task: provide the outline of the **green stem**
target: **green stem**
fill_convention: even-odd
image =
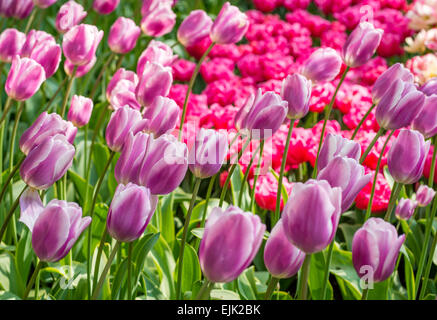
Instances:
[[[106,61],[96,79],[95,80],[94,85],[89,96],[93,101],[96,92],[101,82],[103,76],[107,68],[112,61],[116,56],[116,54],[115,53],[111,53],[111,54]]]
[[[3,123],[6,118],[7,115],[12,105],[12,98],[8,96],[8,97],[4,106],[4,110],[1,118],[0,119],[0,125],[3,126]]]
[[[434,236],[433,242],[431,246],[431,251],[430,251],[428,260],[425,271],[424,279],[422,283],[422,286],[419,298],[421,300],[424,298],[427,288],[430,271],[432,266],[434,253],[437,245],[437,230]]]
[[[190,80],[184,102],[181,119],[180,123],[178,139],[181,140],[182,136],[183,129],[183,125],[185,121],[186,111],[189,98],[190,94],[192,90],[197,76],[200,70],[201,65],[212,49],[214,47],[215,43],[213,42],[208,48],[198,62],[192,76]]]
[[[125,56],[126,55],[120,55],[117,62],[116,66],[116,70],[120,69]]]
[[[213,285],[214,284],[205,278],[204,282],[196,298],[196,300],[207,300],[209,297],[209,295]]]
[[[4,194],[5,194],[10,181],[12,180],[15,174],[18,170],[25,158],[25,156],[22,156],[22,157],[9,174],[5,181],[5,182],[3,185],[3,187],[0,193],[0,203],[3,198]]]
[[[77,66],[75,66],[72,74],[69,78],[69,79],[66,91],[62,104],[61,113],[61,117],[64,118],[65,113],[70,94],[75,77],[76,72],[77,70]]]
[[[361,300],[367,300],[368,296],[369,290],[370,289],[367,288],[363,289],[362,296]]]
[[[358,132],[362,125],[373,110],[376,106],[376,104],[372,104],[372,105],[368,110],[365,115],[364,115],[355,129],[352,136],[351,136],[350,140],[354,140]]]
[[[299,300],[307,300],[308,282],[308,280],[310,268],[311,254],[306,254],[304,262],[301,271],[301,278],[299,292]]]
[[[360,164],[362,164],[373,147],[376,143],[379,138],[385,133],[385,129],[381,127],[377,133],[376,134],[374,138],[368,146],[362,155],[360,159]],[[394,131],[393,129],[392,133]]]
[[[327,285],[329,280],[330,269],[330,265],[332,260],[333,250],[335,240],[333,239],[328,249],[328,253],[327,260],[325,264],[324,275],[322,290],[322,299],[325,300],[326,294]]]
[[[211,177],[210,182],[208,186],[207,192],[205,200],[204,210],[203,211],[202,218],[200,226],[202,228],[204,228],[208,207],[209,202],[212,192],[213,187],[216,179],[218,175],[218,173]],[[196,252],[198,251],[200,244],[200,240],[198,237],[196,240],[195,248]]]
[[[12,172],[14,165],[13,167],[14,156],[15,142],[19,121],[25,105],[24,102],[19,102],[19,107],[17,113],[15,117],[12,133],[11,137],[10,148],[9,153],[10,151],[9,158],[9,172]]]
[[[367,208],[364,222],[365,221],[370,217],[375,192],[377,180],[377,176],[379,172],[382,159],[384,151],[392,135],[394,134],[395,130],[392,130],[388,136],[384,144],[379,157],[375,171],[372,187],[368,205]]]
[[[250,208],[253,213],[255,213],[255,201],[256,185],[258,177],[260,174],[264,145],[265,142],[263,138],[260,142],[260,151],[258,160],[257,167],[254,177],[253,185],[251,193],[251,197]]]
[[[128,267],[128,280],[127,278],[128,286],[128,300],[132,300],[132,278],[131,280],[132,274],[132,258],[133,242],[130,242],[128,245],[128,261],[127,259]]]
[[[38,10],[38,7],[35,7],[32,12],[27,22],[24,33],[27,34],[29,31],[34,20]]]
[[[118,240],[111,253],[105,266],[101,276],[92,296],[91,300],[97,300],[97,299],[100,294],[101,289],[106,278],[106,276],[111,266],[111,265],[121,243]]]
[[[42,261],[39,261],[31,277],[23,295],[23,300],[26,300],[34,283],[37,276],[38,275],[43,263]]]
[[[345,70],[336,88],[333,96],[326,110],[325,111],[325,115],[324,122],[322,128],[320,139],[318,147],[317,156],[315,162],[313,174],[313,178],[314,180],[317,176],[318,168],[317,170],[318,159],[321,147],[323,143],[324,136],[326,128],[327,122],[329,119],[335,100],[337,94],[341,86],[344,81],[347,74],[350,68],[348,65]]]
[[[289,129],[282,159],[278,183],[278,187],[277,191],[276,202],[275,210],[272,221],[272,227],[276,224],[279,219],[280,215],[280,209],[283,180],[288,153],[291,138],[294,125],[295,121],[295,119],[290,119]]]
[[[98,273],[100,268],[100,264],[101,258],[103,251],[105,240],[108,233],[107,230],[106,226],[103,232],[99,243],[95,266],[94,271],[93,288],[95,288],[97,284],[98,278]]]
[[[178,274],[176,288],[176,298],[181,300],[181,292],[183,265],[184,251],[188,233],[189,225],[191,218],[192,213],[199,189],[201,181],[201,179],[197,177],[195,184],[192,196],[187,214],[185,220],[180,249],[179,251],[178,268]]]
[[[278,283],[280,279],[276,278],[272,276],[269,282],[268,287],[265,294],[264,300],[270,300],[270,298],[272,294],[277,286]]]
[[[246,181],[247,183],[248,176],[250,172],[250,170],[252,166],[256,156],[260,148],[261,144],[260,144],[254,152],[246,169],[242,180],[241,190],[240,191],[238,200],[238,204],[239,208],[241,206],[242,196],[244,192]]]
[[[68,77],[65,77],[61,83],[58,87],[57,89],[51,98],[48,102],[43,110],[43,112],[48,111],[50,107],[56,98],[59,93],[67,82],[68,81]]]
[[[392,190],[388,206],[384,220],[389,222],[392,215],[392,212],[395,206],[396,202],[396,201],[398,198],[403,185],[400,183],[395,182],[393,186],[393,190]]]
[[[20,198],[23,193],[28,187],[27,184],[23,189],[18,196],[7,214],[5,219],[0,230],[0,242],[2,241],[3,237],[8,225],[11,218],[12,218],[15,211],[19,204],[19,202]]]

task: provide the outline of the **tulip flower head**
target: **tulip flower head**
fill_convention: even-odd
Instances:
[[[384,95],[392,84],[393,84],[395,80],[399,79],[405,82],[410,83],[414,83],[414,77],[412,73],[400,63],[396,63],[389,68],[383,73],[381,74],[375,82],[372,89],[372,99],[375,104],[379,102]]]
[[[120,16],[114,23],[111,27],[109,33],[108,42],[110,49],[114,52],[118,54],[125,54],[129,52],[136,46],[137,40],[141,34],[141,30],[135,23],[132,19],[125,18]]]
[[[407,198],[400,198],[398,202],[395,212],[396,217],[399,219],[407,220],[411,218],[412,217],[417,206],[417,202],[411,199]]]
[[[420,185],[416,192],[416,200],[419,207],[425,207],[429,205],[433,199],[436,193],[437,192],[433,189],[425,185]]]
[[[85,125],[89,122],[93,108],[93,101],[86,97],[75,95],[72,98],[70,108],[67,116],[68,120],[72,122],[75,126],[79,128]]]
[[[145,35],[152,37],[160,37],[167,34],[171,32],[176,22],[176,14],[172,10],[171,6],[167,2],[163,1],[154,9],[144,15],[141,21],[141,29]]]
[[[426,139],[433,137],[437,134],[437,94],[425,97],[425,101],[422,109],[415,119],[413,120],[412,124],[412,128],[422,133]]]
[[[223,6],[217,17],[213,23],[211,28],[210,35],[211,40],[215,43],[222,44],[230,44],[239,42],[247,32],[249,26],[249,22],[248,18],[245,14],[240,11],[238,7],[230,5],[227,1]]]
[[[18,30],[13,28],[9,28],[4,30],[0,35],[0,62],[11,63],[13,58],[17,55],[20,55],[23,46],[26,40],[26,35]]]
[[[179,118],[180,108],[173,99],[163,97],[159,96],[154,99],[152,104],[145,111],[143,116],[147,121],[145,128],[145,132],[153,133],[154,137],[158,137],[164,134],[169,133],[175,128]]]
[[[62,34],[66,33],[68,31],[73,27],[77,25],[87,16],[87,12],[84,10],[83,6],[79,4],[72,0],[70,0],[61,6],[58,13],[56,17],[55,25],[58,32]]]
[[[94,0],[93,5],[93,10],[102,15],[107,15],[111,13],[116,9],[120,2],[120,0]]]
[[[151,62],[147,62],[143,72],[140,76],[139,82],[136,88],[136,93],[137,101],[143,106],[150,106],[155,98],[158,96],[166,97],[170,91],[173,80],[171,69],[163,66],[157,63]]]
[[[318,170],[320,171],[328,165],[330,161],[334,159],[337,156],[354,159],[357,161],[359,161],[361,154],[361,147],[359,143],[350,140],[342,137],[342,136],[330,133],[328,134],[323,142],[319,155],[318,162]]]
[[[151,40],[147,47],[142,53],[138,60],[137,65],[137,73],[140,77],[144,73],[145,67],[147,62],[154,62],[166,67],[170,66],[172,64],[176,57],[173,53],[173,50],[166,44],[162,42],[154,40]]]
[[[311,96],[312,86],[311,81],[307,79],[303,76],[297,73],[292,75],[287,76],[282,83],[281,94],[282,99],[288,102],[288,113],[287,117],[291,119],[299,119],[303,117],[308,113],[309,109],[309,101]]]
[[[196,44],[205,38],[209,36],[213,22],[211,18],[207,15],[205,11],[201,10],[194,10],[183,20],[177,32],[177,38],[180,43],[185,47],[190,47]]]

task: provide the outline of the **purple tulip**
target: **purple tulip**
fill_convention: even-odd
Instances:
[[[397,205],[395,212],[396,217],[399,219],[407,220],[411,218],[413,215],[417,206],[417,202],[412,200],[408,198],[400,198]]]
[[[130,82],[132,86],[129,86],[129,88],[133,88],[134,91],[139,82],[138,77],[135,73],[135,72],[127,70],[123,68],[119,68],[116,72],[112,77],[106,88],[106,94],[107,100],[110,100],[110,98],[114,89],[121,80],[126,80]]]
[[[347,66],[352,67],[358,67],[366,63],[371,59],[379,45],[381,41],[384,31],[381,29],[376,29],[371,23],[367,22],[361,22],[353,31],[349,36],[346,42],[343,47],[343,58]]]
[[[145,155],[149,148],[152,141],[152,136],[148,134],[143,132],[139,132],[135,134],[130,131],[126,139],[120,156],[115,167],[115,177],[118,183],[125,184],[132,183],[136,184],[140,184],[139,177],[140,172],[141,168]]]
[[[38,30],[30,30],[26,37],[26,40],[22,48],[21,53],[21,57],[30,57],[32,53],[35,49],[36,48],[42,45],[56,45],[56,41],[52,35],[44,31]]]
[[[75,126],[79,128],[89,123],[93,108],[93,101],[89,98],[77,95],[73,95],[71,102],[70,108],[68,112],[67,119],[72,122]]]
[[[324,140],[322,146],[320,150],[318,161],[318,171],[320,171],[327,166],[329,162],[337,156],[355,159],[357,161],[359,161],[361,154],[361,147],[359,143],[352,141],[341,136],[335,134],[329,133]]]
[[[220,169],[224,161],[228,151],[228,143],[227,136],[221,132],[211,129],[205,129],[201,128],[197,135],[193,145],[189,153],[189,168],[195,177],[203,179],[210,177],[217,173]]]
[[[30,151],[38,145],[42,143],[49,138],[59,134],[64,135],[69,143],[73,144],[77,132],[77,128],[70,122],[63,120],[61,116],[56,113],[47,114],[49,113],[43,111],[34,122],[22,135],[19,142],[20,150],[26,155],[28,155]]]
[[[33,0],[35,6],[36,6],[43,9],[47,8],[55,3],[58,0]]]
[[[44,190],[48,188],[63,176],[71,166],[73,162],[73,158],[75,154],[75,149],[73,145],[68,142],[66,137],[59,134],[48,138],[31,150],[21,165],[20,170],[21,177],[26,184],[33,188],[40,190]]]
[[[167,34],[171,32],[176,22],[176,14],[172,11],[171,6],[164,2],[161,3],[153,10],[144,15],[141,21],[141,29],[145,35],[152,37],[160,37]]]
[[[416,192],[416,200],[419,207],[425,207],[429,205],[433,199],[436,193],[436,191],[429,187],[425,185],[420,185]]]
[[[359,192],[370,182],[372,175],[370,174],[365,175],[365,171],[363,166],[359,164],[357,160],[341,156],[337,156],[333,159],[332,159],[324,169],[319,172],[317,179],[320,180],[327,180],[332,187],[340,187],[342,191],[342,200],[341,209],[343,213],[351,206]]]
[[[28,17],[32,11],[34,7],[34,4],[32,0],[12,0],[10,1],[6,0],[2,0],[5,1],[5,6],[9,8],[6,9],[5,15],[8,17],[13,17],[17,19],[24,19]],[[2,7],[4,6],[0,4],[1,8]]]
[[[62,34],[66,33],[68,31],[73,27],[77,25],[87,16],[87,12],[84,10],[83,6],[79,4],[72,0],[71,0],[66,3],[62,5],[56,17],[55,26],[58,32]]]
[[[26,40],[26,35],[23,33],[13,28],[9,28],[4,30],[0,35],[0,62],[11,63],[13,58],[17,55],[20,55],[23,46]]]
[[[153,133],[154,137],[158,137],[164,134],[169,133],[175,128],[179,118],[180,108],[174,100],[159,96],[154,99],[153,104],[146,108],[144,113],[144,117],[147,121],[145,128],[146,132]]]
[[[327,82],[331,81],[335,79],[339,73],[342,65],[342,60],[340,56],[337,51],[331,48],[319,48],[311,54],[311,55],[306,61],[302,69],[302,75],[314,82]]]
[[[427,96],[436,95],[437,93],[437,77],[434,77],[429,80],[424,84],[420,87],[420,91],[421,91]]]
[[[44,208],[37,191],[32,189],[27,189],[20,198],[20,202],[21,212],[20,221],[26,225],[32,233],[32,246],[36,254],[40,260],[48,262],[55,262],[65,257],[71,249],[83,231],[87,228],[91,221],[91,217],[86,217],[82,218],[82,209],[75,203],[55,199],[50,201],[45,208]]]
[[[106,15],[111,13],[116,9],[119,4],[120,0],[94,0],[93,5],[93,10],[102,15]]]
[[[203,237],[200,243],[199,254],[200,265],[204,275],[209,281],[216,283],[223,283],[233,281],[247,268],[254,258],[262,242],[265,230],[265,226],[257,215],[243,211],[239,208],[231,205],[225,211],[218,207],[212,209],[205,226]]]
[[[371,268],[374,282],[379,282],[386,280],[393,272],[400,249],[405,239],[405,235],[398,236],[396,229],[394,226],[380,218],[369,218],[364,224],[354,235],[352,245],[352,257],[354,268],[360,277],[367,274]]]
[[[395,80],[399,79],[405,82],[410,83],[414,83],[414,77],[412,73],[400,63],[396,63],[389,68],[383,73],[381,74],[375,82],[372,89],[372,97],[373,103],[377,104],[388,90]]]
[[[108,233],[115,239],[122,242],[130,242],[136,240],[142,235],[154,213],[158,202],[158,197],[151,194],[149,189],[129,182],[127,185],[119,184],[116,190],[108,212],[107,225]]]
[[[126,140],[131,131],[134,135],[138,132],[143,130],[145,125],[146,121],[142,119],[141,113],[137,110],[132,109],[127,106],[124,106],[113,112],[107,126],[105,135],[107,144],[112,151],[119,152],[121,151]]]
[[[169,46],[162,42],[154,40],[152,40],[147,47],[142,53],[138,60],[137,65],[137,74],[141,76],[144,72],[145,66],[147,62],[154,62],[166,67],[171,65],[175,59],[176,56],[174,55],[172,50]]]
[[[75,71],[74,75],[75,78],[79,78],[87,74],[93,67],[97,60],[96,56],[94,56],[91,61],[84,65],[80,66],[75,66],[72,62],[67,59],[65,60],[64,65],[64,70],[68,76],[73,76],[73,73],[76,68],[76,73]]]
[[[426,159],[430,146],[430,141],[425,142],[423,135],[419,131],[403,129],[400,132],[398,136],[394,141],[388,153],[388,159],[387,161],[388,169],[394,180],[399,183],[406,184],[411,184],[417,182],[422,175]]]
[[[10,70],[8,74],[5,86],[5,90],[8,96],[17,101],[24,101],[32,97],[39,89],[41,85],[46,79],[44,68],[39,63],[32,59],[26,58],[21,58],[17,55],[13,60]]]
[[[277,131],[284,121],[288,110],[288,102],[281,99],[281,96],[273,92],[262,93],[261,89],[258,89],[256,97],[253,93],[240,109],[235,116],[236,127],[241,130],[246,134],[251,135],[253,139],[266,139],[272,136]]]
[[[422,133],[426,139],[430,138],[437,134],[437,95],[433,95],[431,96],[426,96],[424,104],[422,109],[415,119],[413,120],[412,124],[412,128]]]
[[[147,62],[145,66],[144,71],[140,76],[140,79],[136,89],[136,94],[137,100],[141,106],[145,106],[147,107],[151,105],[154,99],[158,96],[167,96],[170,90],[173,80],[171,69],[168,67],[164,67],[159,64]]]
[[[306,253],[313,253],[321,251],[329,245],[333,241],[338,225],[341,213],[341,198],[342,192],[340,188],[336,187],[332,188],[327,181],[323,180],[319,181],[310,179],[305,183],[295,183],[282,213],[282,217],[284,232],[291,243]]]
[[[40,64],[45,70],[46,78],[50,78],[57,70],[59,66],[61,59],[62,52],[61,48],[58,44],[48,43],[43,43],[36,47],[31,53],[30,58],[34,60]]]
[[[309,100],[311,96],[312,86],[311,81],[307,79],[303,76],[297,73],[288,76],[282,81],[281,96],[283,100],[288,102],[288,118],[293,119],[299,119],[303,117],[308,113],[309,109]]]
[[[201,10],[194,10],[182,21],[177,32],[177,38],[180,43],[185,47],[190,47],[198,43],[202,40],[209,35],[213,22],[211,18],[207,15],[205,11]]]
[[[92,25],[85,24],[81,24],[73,27],[64,35],[63,40],[62,46],[64,54],[69,61],[76,66],[82,66],[88,64],[92,60],[96,53],[97,48],[103,36],[103,31],[99,31],[96,26]]]
[[[141,106],[137,100],[135,92],[136,87],[128,80],[123,79],[117,82],[116,86],[112,89],[111,94],[109,101],[111,109],[116,110],[124,106],[127,106],[135,110],[140,110]]]
[[[298,272],[304,261],[305,257],[305,253],[300,250],[292,244],[289,241],[284,232],[282,220],[279,220],[272,230],[264,248],[264,262],[267,269],[273,277],[280,279],[290,278]]]
[[[118,54],[125,54],[132,50],[136,45],[138,39],[141,33],[141,29],[137,26],[133,20],[123,17],[119,17],[114,23],[111,27],[108,38],[108,45],[112,51]]]
[[[158,194],[162,195],[170,193],[178,187],[184,178],[188,167],[188,152],[186,144],[179,142],[173,135],[165,134],[156,139],[152,137],[149,145],[145,153],[144,160],[142,164],[139,176],[139,184],[145,186],[151,190],[152,194],[158,195]]]
[[[142,0],[141,15],[144,16],[148,14],[154,10],[159,6],[165,4],[163,5],[173,6],[174,2],[173,0]]]
[[[425,101],[425,95],[421,92],[417,90],[414,84],[405,82],[400,79],[398,79],[390,86],[386,93],[381,99],[376,108],[375,116],[379,125],[385,129],[390,130],[398,129],[410,125],[413,120],[422,109]]]
[[[249,20],[247,16],[240,11],[238,7],[230,5],[227,1],[223,6],[217,17],[213,23],[211,29],[210,36],[211,40],[215,43],[222,44],[230,44],[239,42],[247,32],[249,25]]]

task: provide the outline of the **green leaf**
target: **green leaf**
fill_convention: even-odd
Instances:
[[[206,202],[204,199],[203,201],[199,202],[193,209],[192,215],[191,219],[196,220],[202,220]],[[218,206],[219,204],[219,199],[215,199],[210,198],[209,200],[208,207],[206,213],[206,219],[207,219],[209,214],[213,208]]]
[[[203,237],[204,232],[204,228],[194,228],[191,232],[194,236],[200,239],[204,238]]]
[[[210,296],[211,300],[240,300],[240,296],[235,292],[229,290],[223,289],[213,289],[212,291],[211,289]]]
[[[93,192],[93,187],[84,180],[86,179],[83,178],[75,172],[69,169],[68,174],[68,178],[72,181],[74,186],[82,200],[83,202],[85,198],[86,188],[88,185],[88,197],[90,203],[90,199],[91,200]]]
[[[15,294],[20,295],[20,286],[18,286],[18,275],[16,271],[15,261],[11,253],[6,252],[6,253],[0,255],[0,282],[1,288],[6,291],[11,292]]]
[[[390,283],[391,283],[391,279],[390,278],[386,280],[381,282],[377,282],[373,284],[373,289],[369,288],[368,299],[369,300],[387,300],[388,296],[388,292]]]
[[[26,284],[29,274],[34,255],[31,244],[31,234],[26,227],[23,232],[23,236],[18,243],[16,252],[15,257],[15,264],[17,268],[18,282],[17,284],[20,288],[20,293],[24,293],[25,287],[26,289]]]
[[[318,300],[323,299],[322,294],[323,281],[324,281],[325,260],[323,252],[319,252],[312,255],[311,258],[310,270],[309,279],[309,288],[311,292],[312,299]],[[328,300],[331,300],[333,295],[333,290],[331,285],[328,280],[326,291],[326,296]]]
[[[132,260],[134,261],[135,265],[133,276],[133,284],[136,285],[132,287],[135,293],[135,288],[139,283],[141,273],[144,268],[145,261],[148,254],[160,237],[160,233],[153,234],[151,233],[146,235],[139,239],[137,243],[133,249],[132,256]]]
[[[181,288],[181,292],[191,291],[194,283],[201,280],[201,271],[198,257],[196,252],[193,247],[186,243],[185,246],[183,264],[183,270]],[[177,279],[177,274],[178,268],[176,268],[175,273],[175,279]]]
[[[331,267],[330,269],[332,273],[336,275],[337,278],[341,278],[344,282],[345,287],[342,293],[344,299],[360,299],[361,297],[360,279],[355,270],[353,266],[352,259],[352,252],[342,250],[337,247],[337,245],[334,245]]]
[[[168,244],[172,245],[175,239],[175,235],[174,210],[175,210],[174,205],[174,193],[170,193],[170,194],[162,197],[161,200],[162,205],[161,206],[161,227],[160,232],[161,230],[162,235],[166,240]]]
[[[1,291],[3,292],[0,292],[0,300],[21,300],[21,298],[14,294],[10,292]]]
[[[238,278],[238,289],[243,299],[248,300],[256,300],[258,294],[255,277],[254,267],[252,266],[244,271]]]
[[[403,253],[404,257],[404,262],[405,270],[404,268],[406,286],[407,290],[408,299],[410,300],[414,300],[415,296],[415,277],[413,268],[408,254]]]

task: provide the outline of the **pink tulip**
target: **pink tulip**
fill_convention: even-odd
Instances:
[[[30,30],[26,37],[26,40],[22,48],[21,55],[21,57],[30,57],[32,53],[35,49],[41,45],[55,45],[56,43],[54,37],[50,34],[44,31],[36,30]]]
[[[95,25],[80,24],[70,29],[64,36],[62,45],[64,54],[71,63],[76,66],[82,66],[88,64],[94,57],[96,53],[97,48],[103,36],[103,31],[99,31]]]
[[[239,42],[247,32],[249,26],[249,22],[248,18],[245,14],[240,11],[238,7],[230,5],[227,1],[223,6],[217,17],[214,22],[211,28],[210,36],[211,40],[215,43],[222,44],[230,44]]]
[[[161,3],[153,10],[144,15],[141,21],[141,29],[145,35],[153,37],[160,37],[171,32],[176,22],[176,16],[172,10],[170,6],[165,3]]]
[[[93,108],[93,101],[86,97],[75,95],[74,94],[71,101],[70,110],[69,108],[67,119],[72,122],[75,126],[79,128],[85,125],[89,122]]]
[[[36,6],[43,9],[47,8],[55,3],[58,0],[33,0],[33,1],[35,5]]]
[[[13,28],[9,28],[4,30],[0,35],[0,61],[6,63],[11,63],[13,58],[17,55],[20,55],[23,46],[26,40],[26,35],[23,33]]]
[[[102,15],[106,15],[111,13],[116,9],[119,4],[120,0],[94,0],[93,5],[93,10]]]
[[[154,62],[160,64],[165,67],[170,66],[176,57],[173,53],[172,49],[169,46],[162,42],[154,40],[152,40],[147,47],[142,53],[138,60],[137,65],[137,73],[140,77],[143,74],[145,66],[147,62]]]
[[[55,26],[59,33],[63,34],[70,30],[74,26],[78,25],[87,15],[87,13],[81,5],[72,0],[71,0],[66,3],[62,5],[56,17]]]
[[[208,37],[213,23],[211,18],[202,10],[194,10],[185,18],[179,27],[177,34],[177,38],[180,43],[185,47],[190,47],[194,45],[199,42],[206,37]]]
[[[79,78],[85,75],[92,69],[95,64],[97,60],[96,56],[94,56],[91,61],[84,65],[78,66],[76,66],[71,62],[67,59],[65,60],[64,65],[64,70],[68,76],[72,76],[75,69],[76,67],[76,73],[75,71],[74,76],[75,78]]]
[[[119,17],[114,23],[111,27],[109,32],[108,43],[111,50],[116,53],[121,54],[125,54],[132,50],[136,46],[137,40],[141,33],[141,29],[137,26],[133,20],[127,18]]]
[[[147,62],[145,66],[144,71],[140,77],[140,79],[136,89],[136,96],[139,103],[143,106],[147,106],[151,105],[154,99],[158,96],[167,96],[170,90],[173,81],[171,69],[170,68],[161,66],[160,64]]]
[[[30,56],[30,58],[36,61],[41,64],[45,71],[46,78],[50,78],[57,70],[59,66],[61,58],[62,52],[61,48],[58,44],[48,43],[43,43],[34,48]]]

